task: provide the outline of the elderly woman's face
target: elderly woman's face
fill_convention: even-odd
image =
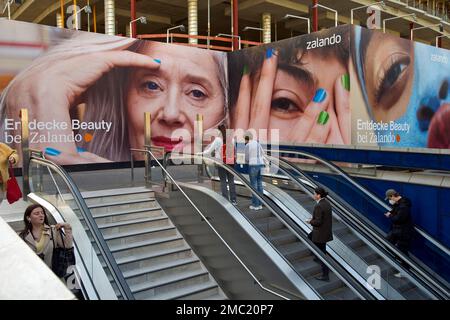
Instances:
[[[214,126],[224,118],[224,94],[219,78],[219,68],[211,53],[206,50],[196,50],[182,46],[172,46],[156,43],[152,43],[145,46],[140,53],[147,55],[152,58],[161,60],[161,67],[157,70],[136,69],[132,71],[130,80],[127,101],[130,143],[132,147],[139,148],[144,145],[144,112],[151,112],[151,126],[152,144],[165,147],[168,152],[181,143],[188,144],[193,140],[194,124],[197,114],[202,114],[204,130]],[[179,130],[173,137],[173,131],[179,129],[190,135],[182,135]]]

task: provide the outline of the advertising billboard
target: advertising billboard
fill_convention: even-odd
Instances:
[[[151,112],[151,144],[165,147],[167,151],[182,148],[192,152],[197,113],[203,115],[203,130],[214,128],[223,123],[230,129],[243,131],[254,130],[260,140],[277,141],[281,144],[319,144],[450,149],[449,51],[359,27],[345,25],[268,44],[227,53],[182,46],[51,27],[2,19],[0,26],[0,140],[18,149],[21,141],[19,110],[26,107],[29,111],[30,146],[45,152],[50,159],[61,164],[125,161],[130,159],[130,148],[142,148],[144,144],[144,112]]]
[[[50,27],[0,19],[0,76],[9,79],[0,90],[1,130],[1,141],[17,149],[21,142],[19,113],[21,108],[27,108],[29,112],[30,147],[44,151],[47,157],[60,164],[75,164],[96,162],[125,161],[130,160],[130,148],[142,148],[144,144],[144,112],[151,113],[152,144],[165,147],[169,151],[175,148],[183,148],[192,145],[196,114],[204,114],[204,129],[215,127],[227,117],[227,81],[226,54],[183,46]],[[33,55],[31,59],[17,60],[18,55]],[[31,29],[33,36],[31,40],[28,33]]]

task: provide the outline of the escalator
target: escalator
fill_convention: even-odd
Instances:
[[[305,233],[310,232],[310,227],[303,222],[311,215],[315,203],[312,197],[312,191],[317,184],[305,177],[299,178],[294,176],[292,172],[298,170],[287,161],[282,160],[279,165],[279,169],[283,175],[281,181],[279,175],[267,177],[266,182],[272,181],[279,186],[271,186],[267,183],[265,188],[266,200],[283,211],[285,215],[283,219],[266,207],[261,211],[253,211],[248,209],[249,202],[248,185],[244,187],[243,178],[237,175],[238,179],[238,208],[250,220],[259,231],[263,233],[278,250],[312,286],[316,288],[323,298],[340,299],[350,299],[354,298],[348,288],[341,288],[339,279],[332,276],[329,283],[324,283],[314,278],[321,272],[318,264],[313,262],[313,257],[292,231],[292,222]],[[342,206],[338,206],[336,200],[332,197],[334,212],[333,219],[334,225],[333,232],[335,240],[328,244],[330,255],[334,260],[338,262],[356,279],[379,299],[447,299],[448,291],[439,284],[432,283],[424,274],[414,274],[403,269],[404,262],[400,260],[395,248],[388,250],[383,246],[390,246],[384,239],[373,237],[372,233],[368,234],[366,222],[342,214]],[[379,276],[378,284],[369,285],[370,276],[376,272]],[[393,276],[401,269],[404,277],[400,278]],[[211,181],[219,181],[214,176]],[[213,189],[220,190],[218,185]]]
[[[247,230],[251,232],[257,232],[262,238],[264,242],[258,244],[262,246],[270,246],[282,261],[299,277],[309,289],[316,294],[318,299],[330,300],[375,299],[381,298],[377,293],[366,288],[363,282],[358,280],[354,270],[343,267],[338,260],[326,256],[309,240],[307,234],[293,217],[279,206],[271,197],[261,196],[250,185],[245,176],[211,158],[185,154],[178,156],[168,156],[165,162],[170,164],[170,162],[178,164],[166,167],[176,177],[176,171],[171,169],[181,166],[188,166],[198,160],[216,166],[220,166],[233,175],[236,182],[238,198],[237,205],[233,206],[228,201],[226,214],[236,211],[240,215],[239,219],[244,220],[248,223]],[[209,194],[211,190],[218,189],[214,185],[214,179],[198,180],[196,176],[197,169],[192,164],[189,171],[193,174],[188,177],[175,178],[183,190],[188,193],[193,191]],[[322,281],[315,278],[320,275],[321,269],[319,261],[314,261],[315,259],[324,262],[330,269],[330,281]],[[263,204],[263,210],[254,211],[249,209],[251,195],[257,196]],[[223,202],[226,198],[217,195]],[[200,196],[194,196],[193,202]],[[252,254],[248,251],[247,256]]]
[[[336,239],[347,246],[348,252],[352,252],[368,266],[375,266],[379,267],[381,277],[391,289],[383,295],[389,299],[449,299],[449,289],[448,282],[413,257],[408,257],[401,253],[385,239],[385,235],[370,221],[362,213],[351,206],[342,197],[348,195],[348,190],[335,183],[332,189],[326,185],[322,185],[313,179],[314,174],[307,174],[285,158],[269,158],[273,161],[277,162],[279,173],[265,176],[266,184],[276,183],[277,189],[282,189],[286,196],[294,202],[284,199],[284,203],[298,204],[310,214],[315,203],[312,197],[313,191],[316,186],[322,186],[330,191],[329,199],[333,206],[333,233]],[[361,196],[362,208],[366,210],[376,210],[381,215],[390,209],[383,202],[361,186],[333,164],[308,153],[287,151],[279,151],[283,156],[291,154],[298,155],[310,162],[313,160],[317,163],[327,166],[337,178],[344,180],[347,186],[351,185],[355,193]],[[433,247],[433,251],[440,251],[439,255],[449,260],[448,250],[428,236],[427,240]],[[401,271],[402,277],[397,279],[394,275]],[[420,235],[426,236],[420,229]]]

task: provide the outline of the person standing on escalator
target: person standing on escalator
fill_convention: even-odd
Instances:
[[[234,165],[234,143],[227,146],[226,141],[227,141],[226,132],[226,128],[222,123],[218,128],[221,136],[216,136],[212,143],[206,147],[203,153],[207,155],[214,156],[218,162],[223,163],[224,166],[230,165]],[[222,195],[234,205],[237,205],[236,197],[236,193],[234,180],[234,176],[232,172],[226,170],[226,168],[218,165],[217,167],[221,185],[221,189]],[[228,154],[231,154],[231,157],[228,157]]]
[[[392,210],[385,213],[385,216],[391,220],[391,229],[387,237],[388,241],[398,248],[401,252],[407,256],[409,255],[410,246],[414,230],[414,226],[411,214],[411,201],[407,198],[401,196],[395,189],[390,189],[386,191],[386,198],[392,206]],[[403,275],[399,272],[394,275],[399,278]],[[403,266],[408,270],[408,265],[403,262]]]
[[[305,221],[313,226],[313,230],[308,236],[311,241],[326,255],[326,243],[333,240],[332,229],[332,208],[330,202],[326,198],[328,194],[326,190],[321,187],[317,187],[314,191],[314,198],[317,203],[314,208],[313,212],[312,219]],[[329,281],[329,269],[321,260],[316,259],[314,260],[320,262],[322,269],[322,275],[319,277],[315,278],[322,281]]]

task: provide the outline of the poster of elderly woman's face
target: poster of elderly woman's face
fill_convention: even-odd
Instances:
[[[178,45],[62,29],[14,21],[0,20],[0,80],[1,140],[15,147],[21,144],[19,110],[26,107],[29,112],[30,146],[45,152],[46,156],[61,164],[71,164],[130,160],[130,148],[144,148],[144,112],[150,113],[151,125],[151,144],[171,151],[176,148],[191,150],[196,116],[203,115],[203,129],[214,128],[227,120],[227,84],[226,53],[200,49]]]
[[[258,139],[288,145],[319,144],[450,149],[450,100],[449,91],[450,71],[448,51],[372,30],[351,26],[341,26],[260,46],[227,53],[185,46],[77,31],[0,19],[0,141],[18,149],[21,140],[19,110],[26,107],[29,113],[30,147],[44,151],[47,157],[59,164],[73,164],[130,160],[130,148],[142,148],[144,144],[144,113],[149,112],[151,121],[151,145],[164,147],[166,151],[178,150],[193,153],[197,116],[202,114],[204,131],[223,125],[240,133],[253,130]]]

